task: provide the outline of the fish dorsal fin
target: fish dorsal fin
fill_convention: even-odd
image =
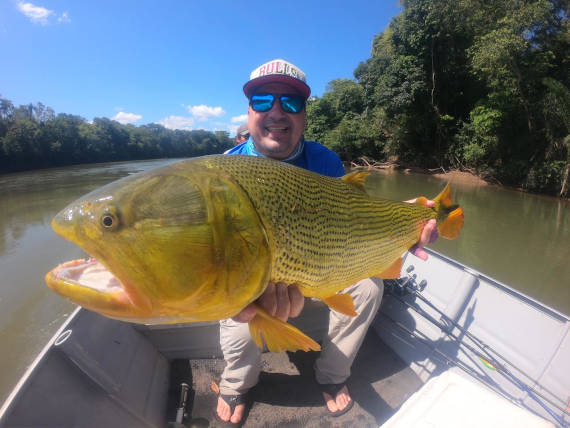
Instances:
[[[383,271],[375,276],[382,279],[396,279],[400,277],[401,275],[401,270],[403,263],[403,259],[404,258],[400,257],[387,268]]]
[[[326,298],[322,298],[323,302],[329,306],[329,307],[337,312],[347,315],[352,316],[356,316],[357,314],[354,309],[354,302],[351,296],[347,294],[335,294]]]
[[[356,171],[345,175],[341,178],[343,181],[356,187],[362,190],[366,189],[365,188],[365,182],[370,173],[369,171]]]

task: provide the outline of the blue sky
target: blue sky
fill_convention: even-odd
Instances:
[[[314,95],[322,96],[329,81],[338,78],[352,78],[355,67],[370,56],[371,43],[374,35],[385,30],[390,21],[399,11],[398,0],[362,0],[317,2],[303,1],[274,1],[176,0],[156,1],[146,0],[82,1],[60,0],[1,0],[0,8],[0,94],[17,105],[40,102],[60,113],[77,114],[90,121],[96,117],[106,117],[137,125],[155,122],[171,128],[233,131],[246,120],[247,101],[241,89],[254,68],[272,59],[282,58],[295,64],[305,72]]]

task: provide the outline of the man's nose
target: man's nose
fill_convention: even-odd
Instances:
[[[272,108],[268,111],[268,115],[272,117],[282,117],[286,116],[287,113],[283,111],[280,100],[276,99],[273,104]]]

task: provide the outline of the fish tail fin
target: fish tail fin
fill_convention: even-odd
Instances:
[[[439,234],[445,238],[450,239],[455,239],[459,235],[464,223],[464,216],[462,208],[458,205],[453,203],[451,197],[451,185],[448,183],[441,193],[434,198],[435,206],[435,210],[437,214],[438,230]]]
[[[249,326],[251,337],[259,348],[263,349],[263,340],[267,347],[270,352],[294,351],[300,350],[307,351],[311,350],[318,351],[321,349],[319,344],[309,337],[293,326],[270,315],[256,304],[256,314],[253,319],[249,321]]]

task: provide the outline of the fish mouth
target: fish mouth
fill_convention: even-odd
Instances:
[[[61,264],[46,274],[46,283],[53,291],[86,308],[100,312],[110,317],[124,316],[126,312],[133,312],[136,308],[120,280],[95,258],[70,260]]]
[[[123,287],[119,280],[109,271],[95,258],[82,259],[72,260],[61,264],[50,272],[54,277],[54,281],[63,281],[71,283],[78,287],[84,287],[103,292],[110,293],[124,291]]]

